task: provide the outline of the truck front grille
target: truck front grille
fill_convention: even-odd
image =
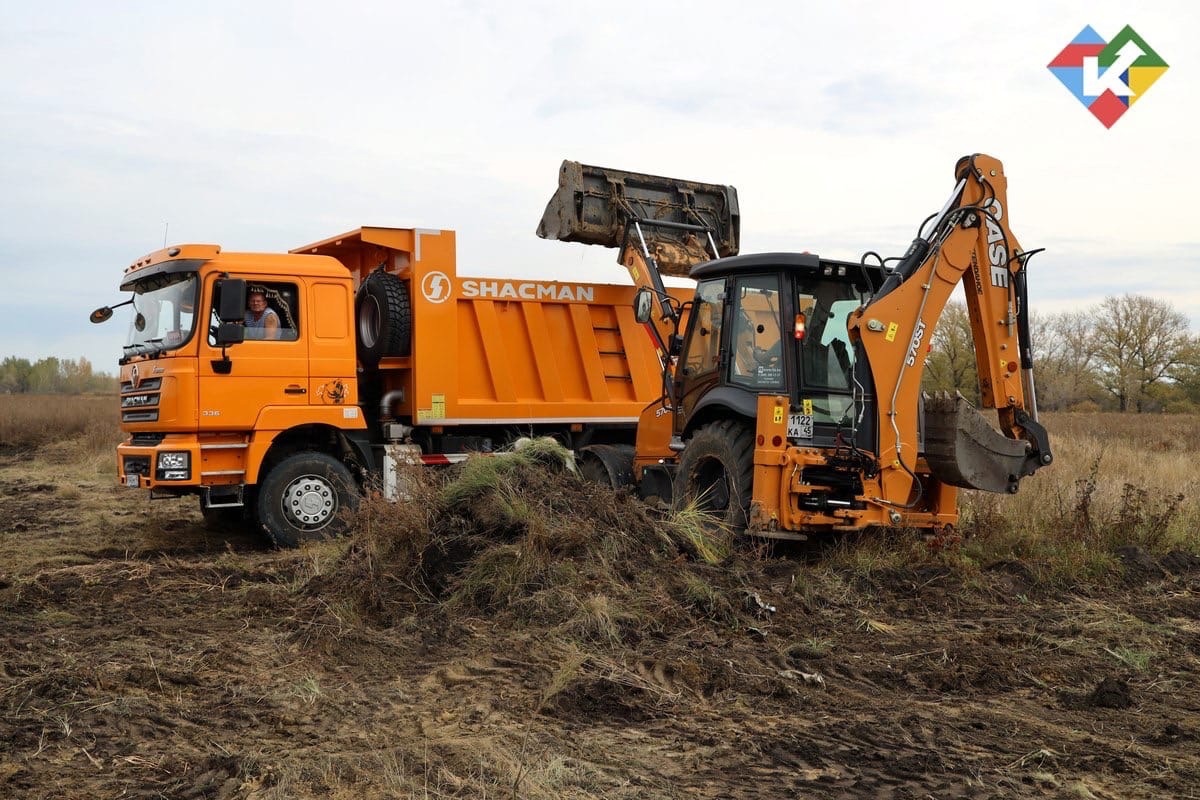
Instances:
[[[159,416],[158,408],[160,401],[161,377],[141,380],[136,387],[129,381],[122,382],[120,397],[121,421],[126,423],[149,422],[157,421]]]

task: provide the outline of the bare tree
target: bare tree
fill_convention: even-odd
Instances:
[[[1070,408],[1084,402],[1091,401],[1103,404],[1107,396],[1099,381],[1098,352],[1099,347],[1094,330],[1094,313],[1076,311],[1045,315],[1034,313],[1031,319],[1031,336],[1034,348],[1034,366],[1040,407],[1050,410]]]
[[[964,303],[955,302],[947,305],[937,324],[932,340],[932,351],[926,363],[926,371],[923,379],[924,387],[930,391],[958,391],[978,406],[980,399],[974,343],[967,309]]]
[[[1173,369],[1183,363],[1189,352],[1190,341],[1187,317],[1167,302],[1139,295],[1108,296],[1093,313],[1093,324],[1100,381],[1105,390],[1115,398],[1120,411],[1135,410],[1141,413],[1149,396],[1147,389],[1168,379]]]

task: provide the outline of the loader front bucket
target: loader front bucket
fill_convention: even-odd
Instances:
[[[994,430],[976,409],[959,394],[952,396],[946,394],[925,398],[925,457],[933,475],[945,483],[964,488],[1000,493],[1015,493],[1021,478],[1034,472],[1040,465],[1031,443],[1021,439],[1011,439]]]
[[[542,238],[622,248],[628,245],[642,248],[634,222],[662,274],[686,276],[692,266],[719,256],[736,255],[739,249],[740,219],[736,189],[731,186],[708,184],[592,166],[565,160],[560,168],[558,188],[548,204],[536,234]],[[717,252],[713,254],[709,241],[710,235]]]

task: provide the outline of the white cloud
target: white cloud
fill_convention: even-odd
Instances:
[[[237,3],[65,2],[9,8],[0,48],[0,269],[9,305],[71,307],[59,330],[28,334],[38,317],[7,316],[0,328],[0,355],[84,354],[99,366],[114,363],[124,331],[83,321],[90,308],[112,300],[122,267],[169,240],[219,242],[228,249],[286,249],[365,224],[457,228],[462,272],[623,280],[611,251],[539,241],[532,234],[564,158],[738,186],[741,200],[744,250],[806,249],[841,258],[902,251],[921,220],[944,202],[958,156],[983,150],[1005,161],[1014,230],[1026,247],[1044,246],[1030,286],[1035,306],[1081,303],[1124,290],[1163,294],[1200,325],[1188,162],[1196,125],[1197,61],[1191,41],[1200,13],[1182,0],[1135,8],[1123,3],[1015,3],[981,10],[956,3],[648,3],[619,0],[592,7],[548,3]],[[1049,60],[1087,23],[1109,37],[1130,23],[1172,66],[1112,130],[1104,129],[1046,70]]]

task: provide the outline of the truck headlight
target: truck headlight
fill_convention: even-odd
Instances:
[[[158,479],[163,480],[186,480],[190,478],[190,460],[189,453],[185,451],[181,452],[164,451],[157,454],[156,470]]]

